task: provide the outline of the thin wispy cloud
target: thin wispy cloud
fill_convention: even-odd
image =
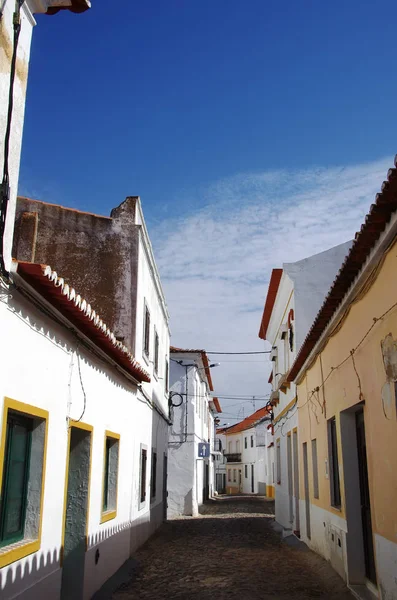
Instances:
[[[242,174],[213,183],[200,197],[200,209],[165,221],[154,229],[151,234],[171,316],[172,343],[178,346],[233,351],[266,349],[257,335],[272,267],[281,267],[283,262],[293,262],[322,251],[353,238],[381,185],[392,162],[392,157],[370,163],[342,168],[320,168],[291,171],[287,170]],[[215,357],[222,365],[212,373],[218,394],[263,394],[268,391],[267,378],[270,366],[257,355],[247,362],[247,357]],[[231,407],[232,402],[223,401],[224,406],[230,405],[230,413],[235,414],[238,409]],[[253,408],[247,404],[246,415]]]

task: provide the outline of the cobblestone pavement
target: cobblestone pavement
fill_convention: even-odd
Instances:
[[[305,600],[316,598],[335,600],[353,600],[343,582],[328,563],[309,550],[293,536],[291,544],[281,540],[280,535],[273,530],[273,502],[260,497],[219,497],[202,507],[200,518],[186,517],[166,522],[159,530],[134,556],[140,565],[130,581],[119,588],[113,595],[113,600],[280,600],[294,599]]]

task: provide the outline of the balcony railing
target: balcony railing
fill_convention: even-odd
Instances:
[[[227,460],[228,463],[236,463],[241,462],[241,453],[226,453],[225,456]]]

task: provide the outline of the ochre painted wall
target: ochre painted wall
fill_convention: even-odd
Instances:
[[[340,429],[340,412],[363,400],[366,435],[368,468],[373,531],[395,543],[397,538],[397,512],[394,500],[397,496],[397,421],[394,385],[387,377],[381,344],[389,334],[397,341],[397,307],[392,308],[385,317],[376,323],[361,345],[354,353],[355,372],[350,352],[357,346],[374,322],[397,302],[397,243],[388,252],[373,279],[372,284],[352,306],[339,327],[298,385],[298,404],[300,454],[302,458],[302,442],[308,442],[308,466],[310,503],[345,518],[345,486],[349,483],[344,481]],[[330,482],[325,473],[325,462],[328,458],[327,420],[336,416],[342,504],[340,511],[331,507],[330,496]],[[317,438],[319,499],[313,499],[313,477],[311,440]],[[304,499],[303,461],[300,459],[300,498]],[[322,383],[333,369],[323,388]],[[345,364],[335,369],[347,357]],[[313,392],[319,385],[320,391]],[[396,354],[397,345],[393,348]]]

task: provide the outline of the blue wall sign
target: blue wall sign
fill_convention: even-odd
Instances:
[[[198,456],[202,458],[209,458],[210,454],[210,444],[208,443],[199,443],[198,446]]]

